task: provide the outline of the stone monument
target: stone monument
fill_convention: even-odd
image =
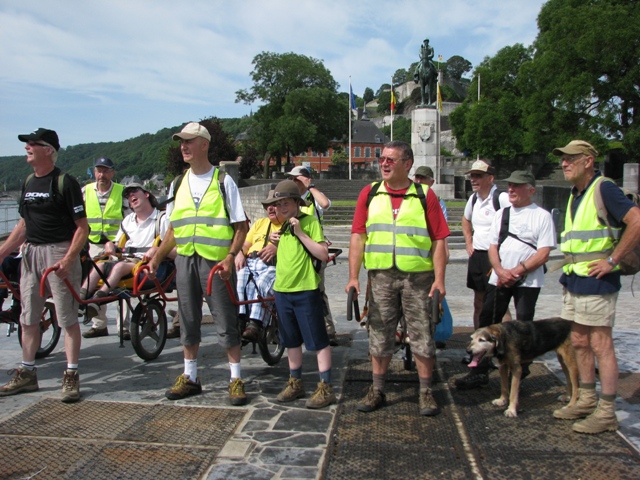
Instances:
[[[414,75],[414,81],[420,84],[422,103],[412,112],[411,143],[414,154],[414,164],[411,174],[412,176],[416,168],[423,165],[431,168],[435,176],[435,183],[432,188],[442,198],[451,199],[455,197],[455,184],[443,184],[442,174],[440,162],[440,115],[436,108],[437,98],[437,83],[440,75],[432,61],[434,54],[434,50],[429,44],[429,40],[425,39],[420,48],[420,61]]]

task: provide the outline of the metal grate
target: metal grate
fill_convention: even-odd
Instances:
[[[58,479],[83,478],[95,479],[134,478],[154,480],[197,477],[205,472],[245,414],[246,410],[174,406],[85,401],[70,405],[49,399],[45,399],[0,424],[0,449],[12,455],[5,455],[0,465],[0,478],[25,478],[41,472],[36,478]]]
[[[555,399],[565,391],[559,380],[541,364],[532,364],[530,376],[521,385],[519,418],[506,418],[503,413],[506,407],[496,407],[491,402],[500,395],[500,381],[497,372],[493,372],[488,387],[458,392],[452,385],[455,379],[467,373],[469,368],[457,361],[442,361],[437,365],[444,382],[433,386],[434,396],[443,413],[435,417],[419,417],[417,373],[403,371],[402,361],[393,359],[386,385],[387,405],[376,412],[360,413],[355,406],[366,393],[371,381],[370,363],[363,360],[352,361],[349,366],[323,472],[325,479],[378,478],[472,478],[475,472],[485,478],[498,479],[526,478],[640,479],[640,456],[618,434],[580,435],[571,431],[571,423],[553,419],[552,411],[562,405]],[[464,440],[468,441],[466,452],[463,446]]]

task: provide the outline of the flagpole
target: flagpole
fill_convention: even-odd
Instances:
[[[391,123],[390,136],[390,140],[393,141],[393,123],[394,111],[394,107],[392,104],[391,109]],[[393,77],[391,77],[391,103],[393,104],[394,95],[393,92]]]
[[[349,180],[353,179],[352,178],[352,129],[351,125],[352,119],[352,93],[351,80],[351,76],[349,76],[349,90],[350,96],[348,104],[349,120],[349,176]]]

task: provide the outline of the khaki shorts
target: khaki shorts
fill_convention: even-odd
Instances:
[[[40,322],[46,298],[40,296],[40,280],[45,270],[64,258],[72,242],[62,242],[58,243],[37,245],[28,243],[23,244],[22,249],[23,259],[21,265],[21,274],[20,287],[22,311],[20,320],[23,325],[36,325]],[[49,292],[52,296],[59,325],[65,329],[78,323],[78,304],[65,283],[53,272],[47,276]],[[82,274],[80,256],[72,265],[67,279],[77,292],[80,288]]]
[[[370,353],[377,357],[385,357],[393,355],[395,348],[396,328],[399,320],[404,314],[407,324],[407,330],[413,352],[421,357],[430,358],[435,356],[435,345],[433,338],[436,326],[431,319],[431,312],[432,300],[429,296],[430,289],[435,278],[434,271],[413,273],[406,273],[393,268],[388,270],[373,270],[368,272],[371,289],[369,303],[368,321],[369,331]]]
[[[615,314],[618,292],[610,294],[596,295],[584,295],[574,294],[563,288],[563,305],[561,315],[563,319],[573,321],[578,324],[589,326],[596,326],[613,327],[615,322]]]

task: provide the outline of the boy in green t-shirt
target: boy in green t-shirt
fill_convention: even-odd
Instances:
[[[302,380],[302,343],[310,351],[316,351],[320,380],[317,389],[306,402],[306,408],[321,408],[337,402],[331,384],[331,349],[323,315],[322,298],[318,287],[320,279],[313,262],[317,260],[326,262],[328,258],[328,249],[321,227],[316,217],[300,213],[300,205],[306,205],[305,201],[301,199],[298,188],[292,180],[284,180],[276,186],[273,199],[279,220],[284,222],[281,229],[270,234],[270,241],[278,245],[278,261],[276,267],[276,280],[274,286],[276,306],[278,312],[280,341],[288,351],[290,378],[287,385],[277,398],[278,402],[289,402],[306,396]]]

